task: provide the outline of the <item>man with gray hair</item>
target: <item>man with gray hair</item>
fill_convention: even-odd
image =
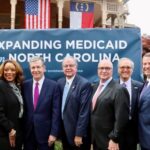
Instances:
[[[137,149],[138,137],[138,97],[140,90],[142,86],[142,83],[138,81],[136,81],[131,78],[134,68],[134,63],[131,59],[127,58],[123,57],[125,58],[121,58],[118,63],[118,72],[120,77],[119,82],[119,83],[127,89],[129,94],[129,120],[125,130],[124,131],[124,132],[120,138],[120,142],[121,150],[135,150]]]
[[[89,126],[90,105],[90,99],[92,91],[91,86],[87,79],[79,75],[77,75],[77,61],[71,56],[67,56],[69,57],[65,57],[62,63],[62,66],[65,77],[62,78],[58,80],[58,84],[59,84],[62,96],[61,117],[62,115],[62,136],[63,150],[89,150],[90,148],[89,131],[90,133]]]
[[[24,140],[25,138],[24,145],[24,150],[53,150],[54,148],[54,143],[58,135],[59,128],[60,122],[60,94],[58,86],[56,82],[49,79],[44,76],[44,73],[46,69],[42,58],[35,56],[30,60],[29,65],[31,73],[33,78],[25,81],[23,85],[23,94],[25,110],[24,117]]]

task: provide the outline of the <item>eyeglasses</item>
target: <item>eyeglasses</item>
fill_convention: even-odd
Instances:
[[[63,65],[64,68],[68,68],[68,67],[72,68],[77,65],[73,64],[70,64],[68,65]]]
[[[121,69],[125,69],[130,70],[132,68],[129,66],[123,66],[119,68]]]
[[[113,68],[109,67],[98,67],[98,70],[104,70],[109,71]]]

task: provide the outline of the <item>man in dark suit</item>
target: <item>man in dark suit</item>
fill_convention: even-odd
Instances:
[[[134,80],[132,79],[131,78],[134,69],[134,65],[133,61],[128,58],[122,58],[119,60],[118,67],[118,72],[120,77],[119,82],[119,83],[127,88],[130,97],[129,102],[129,121],[127,125],[125,130],[120,139],[120,149],[123,150],[137,150],[138,136],[138,100],[140,91],[142,87],[142,83]]]
[[[34,57],[29,62],[30,66],[30,70],[33,77],[33,79],[27,80],[23,85],[23,92],[25,109],[24,118],[24,132],[25,136],[24,149],[27,150],[53,150],[53,144],[55,141],[58,134],[58,132],[60,124],[60,94],[58,86],[56,82],[49,79],[45,78],[44,74],[45,70],[45,66],[43,61],[42,58],[38,57]]]
[[[150,53],[146,53],[143,57],[143,73],[146,77],[146,81],[143,87],[140,95],[139,106],[139,138],[141,149],[142,150],[150,150]]]
[[[113,150],[119,150],[119,146],[118,141],[119,143],[119,138],[122,132],[128,121],[129,110],[128,109],[128,102],[129,96],[127,90],[123,87],[122,87],[116,82],[112,79],[113,66],[110,60],[108,60],[104,59],[103,61],[102,59],[98,65],[98,75],[100,79],[100,82],[94,86],[93,85],[94,92],[93,90],[92,106],[91,119],[91,123],[92,141],[94,150],[108,150],[106,149]]]
[[[69,56],[64,58],[62,65],[63,70],[65,75],[65,77],[58,80],[58,83],[60,87],[62,95],[62,103],[61,112],[63,128],[62,129],[62,137],[63,149],[66,150],[89,150],[90,148],[89,129],[89,124],[90,104],[90,99],[92,90],[91,87],[90,83],[84,78],[79,75],[77,75],[77,62],[73,57]]]

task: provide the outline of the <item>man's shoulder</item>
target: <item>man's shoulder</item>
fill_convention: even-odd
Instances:
[[[57,82],[56,81],[49,78],[45,77],[44,81],[46,84],[53,85],[57,85]]]
[[[26,79],[23,83],[23,85],[25,85],[33,82],[33,80],[31,79]]]
[[[140,87],[144,86],[143,85],[143,83],[136,80],[131,79],[133,80],[131,81],[133,85]]]
[[[60,84],[61,83],[64,81],[65,81],[65,77],[62,77],[58,79],[57,82],[58,83]]]
[[[84,77],[80,75],[76,75],[76,77],[74,78],[76,78],[78,82],[83,83],[89,83],[89,81]]]

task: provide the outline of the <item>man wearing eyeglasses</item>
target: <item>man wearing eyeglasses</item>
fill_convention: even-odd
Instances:
[[[119,138],[121,133],[126,125],[128,121],[128,111],[129,113],[128,106],[128,102],[129,96],[127,90],[119,85],[119,84],[112,79],[113,65],[111,61],[109,60],[104,59],[99,62],[98,67],[98,71],[97,69],[99,79],[99,83],[93,86],[92,110],[91,113],[91,125],[92,141],[94,150],[120,150],[119,147]]]
[[[137,150],[138,136],[138,99],[139,93],[142,87],[142,83],[134,80],[132,79],[131,78],[134,68],[134,63],[131,59],[127,58],[121,58],[118,63],[118,72],[120,77],[119,82],[121,85],[125,86],[128,91],[130,97],[129,100],[129,121],[124,132],[120,138],[120,142],[121,150]]]
[[[90,106],[90,102],[92,90],[91,85],[87,80],[79,75],[77,75],[77,62],[72,56],[68,56],[66,57],[65,57],[62,63],[62,66],[65,77],[64,77],[57,81],[59,85],[61,90],[62,98],[61,114],[62,118],[62,138],[63,150],[88,150],[90,149],[90,145],[89,132],[90,132],[89,128]]]

